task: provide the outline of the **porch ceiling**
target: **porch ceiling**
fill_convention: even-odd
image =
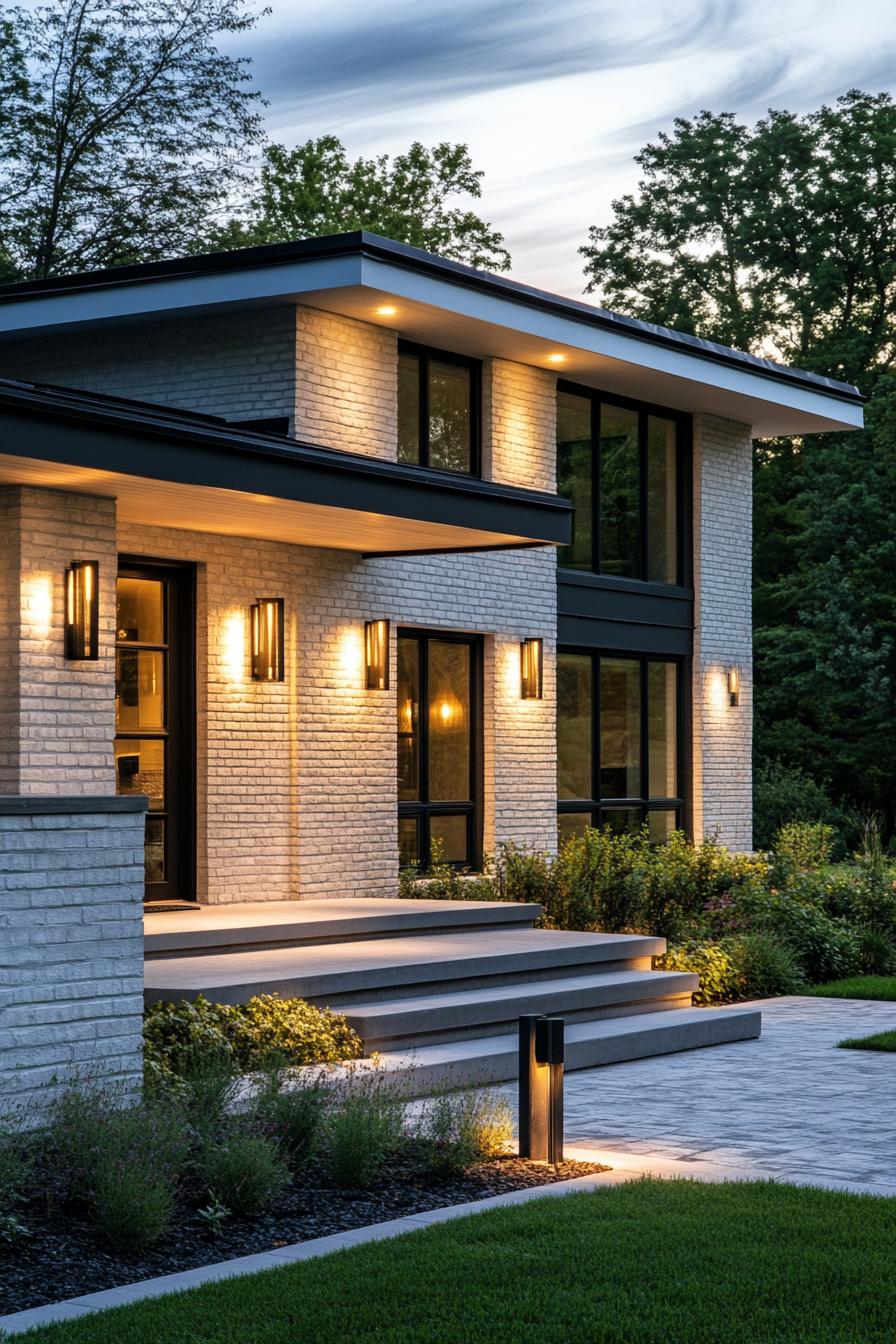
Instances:
[[[59,488],[116,497],[122,521],[375,554],[394,554],[562,544],[569,539],[571,508],[558,497],[320,448],[232,427],[208,417],[182,415],[155,407],[0,381],[0,483]]]

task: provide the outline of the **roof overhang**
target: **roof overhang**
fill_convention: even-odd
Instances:
[[[407,554],[566,544],[570,534],[571,505],[555,496],[320,448],[234,428],[206,417],[178,417],[159,408],[84,397],[58,390],[6,383],[0,386],[0,484],[35,485],[116,497],[120,520],[373,554]]]
[[[363,232],[102,272],[0,289],[0,338],[151,320],[176,313],[197,315],[281,303],[302,303],[393,328],[406,338],[474,355],[493,355],[544,368],[586,385],[691,413],[708,413],[750,424],[756,437],[858,428],[863,424],[862,397],[851,385],[784,367],[775,363],[480,272]],[[376,311],[387,304],[397,311],[388,317]]]

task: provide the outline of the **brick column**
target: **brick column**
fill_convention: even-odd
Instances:
[[[0,623],[5,652],[0,680],[0,724],[4,745],[0,752],[0,789],[11,794],[113,794],[115,580],[117,571],[116,508],[114,499],[32,487],[4,487],[0,489],[2,532]],[[98,560],[100,580],[99,660],[74,662],[65,659],[63,650],[64,570],[74,560]]]
[[[698,416],[694,425],[694,535],[695,621],[693,675],[693,805],[695,837],[716,834],[721,842],[740,852],[752,849],[752,447],[750,426],[712,416]],[[735,666],[740,676],[739,705],[730,706],[726,673]]]

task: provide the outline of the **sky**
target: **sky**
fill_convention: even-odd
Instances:
[[[402,152],[413,140],[467,142],[475,166],[485,173],[477,211],[504,234],[516,279],[567,295],[581,296],[584,284],[579,248],[590,225],[609,221],[612,200],[638,187],[637,151],[678,116],[688,117],[703,109],[730,111],[749,123],[772,107],[804,113],[854,88],[896,92],[896,25],[892,0],[550,0],[272,0],[272,11],[239,46],[252,59],[257,83],[268,100],[268,137],[289,146],[328,132],[340,136],[352,156]]]

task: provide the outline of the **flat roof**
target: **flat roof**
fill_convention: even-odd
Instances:
[[[445,347],[497,354],[549,368],[567,378],[684,410],[703,409],[753,424],[756,434],[794,433],[861,427],[863,397],[854,385],[798,369],[469,267],[364,231],[136,265],[0,286],[0,338],[192,313],[199,314],[232,306],[257,307],[279,302],[299,302],[389,325],[416,340],[441,332]],[[376,300],[397,299],[402,307],[391,322],[376,316]],[[549,362],[555,346],[563,359],[559,366]]]

